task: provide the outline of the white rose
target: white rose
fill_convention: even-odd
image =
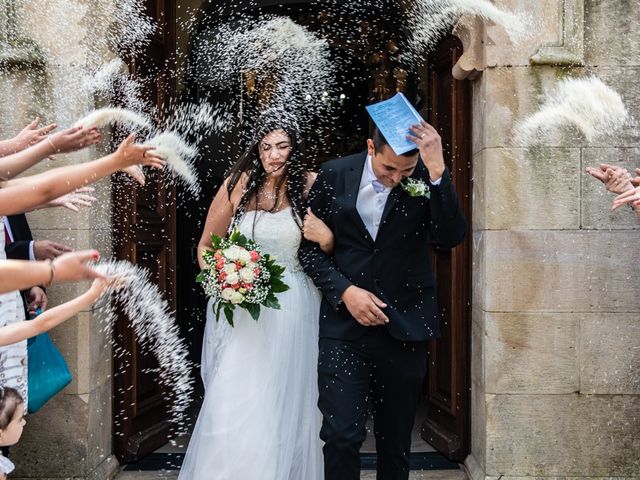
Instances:
[[[245,296],[242,294],[236,291],[231,301],[234,304],[238,304],[242,303],[245,299]]]
[[[222,299],[230,302],[232,298],[235,294],[236,292],[231,288],[226,288],[222,290],[221,295]]]
[[[224,300],[229,302],[233,304],[239,304],[243,302],[245,298],[242,294],[236,291],[231,288],[226,288],[222,291],[221,295]]]
[[[237,269],[235,264],[225,264],[224,269],[223,269],[225,273],[229,274],[228,275],[236,273]]]
[[[243,282],[253,282],[255,277],[253,270],[253,269],[246,267],[245,267],[240,270],[239,274],[240,278]]]
[[[235,273],[228,274],[225,280],[226,283],[232,285],[236,284],[239,282],[240,278],[238,274],[234,272]]]
[[[240,255],[240,247],[233,245],[223,250],[223,254],[227,259],[231,261],[237,261]]]
[[[239,253],[239,259],[242,264],[245,265],[251,261],[251,257],[249,253],[246,249],[242,248]]]
[[[258,267],[258,264],[254,262],[250,262],[246,264],[246,267],[252,270],[253,270]]]

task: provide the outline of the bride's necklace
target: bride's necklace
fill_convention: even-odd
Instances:
[[[257,191],[257,197],[258,203],[262,203],[261,201],[266,199],[269,202],[273,204],[270,210],[277,209],[282,202],[282,194],[279,195],[272,191],[268,191],[261,187]]]

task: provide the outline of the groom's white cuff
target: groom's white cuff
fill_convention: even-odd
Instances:
[[[433,180],[430,179],[430,182],[432,186],[436,186],[440,185],[441,181],[442,181],[442,177],[437,178],[439,179]]]

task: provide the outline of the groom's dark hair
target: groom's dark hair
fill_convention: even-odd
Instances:
[[[373,127],[371,130],[371,134],[370,138],[372,139],[374,146],[376,152],[380,152],[386,144],[388,146],[388,142],[377,126],[373,123]],[[417,148],[400,155],[402,156],[410,157],[419,153]]]

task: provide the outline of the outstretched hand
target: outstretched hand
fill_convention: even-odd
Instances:
[[[143,166],[147,166],[158,169],[163,169],[166,164],[166,160],[157,152],[153,146],[148,146],[134,143],[136,134],[132,133],[119,145],[115,153],[121,166],[120,170],[125,171],[139,181],[139,178],[132,174],[132,169],[128,168],[138,165]]]
[[[97,279],[107,279],[104,275],[91,268],[88,264],[91,261],[97,261],[100,257],[98,250],[84,250],[75,252],[65,253],[61,255],[52,262],[52,266],[54,273],[54,282],[62,282]]]
[[[616,209],[627,203],[631,204],[636,212],[640,211],[640,187],[636,187],[621,194],[616,197],[613,202],[612,206],[612,210]]]
[[[633,180],[630,173],[624,168],[602,163],[598,168],[590,167],[586,167],[586,172],[602,182],[605,186],[606,190],[615,194],[620,194],[633,189]]]
[[[101,139],[101,135],[95,127],[87,128],[80,126],[76,127],[72,127],[48,136],[48,140],[52,148],[52,154],[59,153],[67,153],[75,151],[97,144]]]
[[[54,123],[41,127],[40,126],[40,118],[36,117],[33,121],[23,128],[13,139],[16,151],[20,151],[25,149],[30,146],[38,143],[45,139],[47,135],[58,126]]]
[[[90,194],[96,190],[92,187],[81,187],[74,191],[57,198],[51,201],[46,205],[49,207],[64,207],[75,212],[79,212],[79,207],[90,206],[98,199]]]

